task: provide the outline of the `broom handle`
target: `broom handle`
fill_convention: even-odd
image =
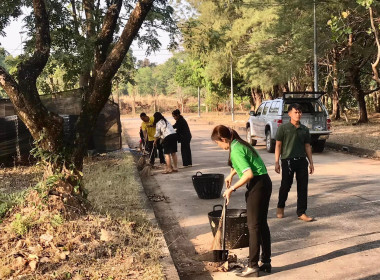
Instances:
[[[153,144],[151,152],[149,156],[149,160],[151,158],[155,147],[154,148],[154,144]]]
[[[226,214],[227,210],[226,199],[224,199],[224,204],[223,209],[224,207],[223,216],[223,220],[222,237],[222,250],[225,250],[225,236],[226,220]]]

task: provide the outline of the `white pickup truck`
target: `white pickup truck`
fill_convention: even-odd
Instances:
[[[253,145],[256,145],[257,139],[264,138],[266,142],[266,148],[268,152],[274,152],[275,148],[275,137],[279,126],[290,121],[290,119],[287,112],[289,104],[296,103],[301,105],[303,114],[301,119],[301,123],[309,128],[311,136],[311,143],[313,152],[323,152],[326,140],[329,137],[331,125],[331,121],[327,111],[320,99],[324,92],[288,92],[283,94],[283,97],[272,100],[263,101],[263,102],[256,111],[250,111],[250,116],[248,122],[246,123],[247,141]]]

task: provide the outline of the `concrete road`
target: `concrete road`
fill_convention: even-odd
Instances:
[[[298,220],[296,214],[296,186],[290,191],[285,212],[286,218],[276,219],[276,207],[281,176],[274,172],[274,154],[267,153],[263,142],[259,142],[257,148],[267,167],[274,186],[269,211],[269,223],[272,239],[272,274],[259,274],[265,279],[380,279],[380,170],[380,161],[372,160],[330,151],[313,155],[315,168],[315,173],[310,176],[309,187],[308,213],[317,220],[309,224]],[[199,255],[209,251],[213,239],[207,215],[212,209],[213,205],[222,203],[222,199],[203,200],[198,198],[194,189],[191,177],[198,171],[205,173],[222,173],[226,175],[230,172],[227,164],[228,152],[221,150],[209,139],[213,126],[189,122],[193,137],[191,145],[193,154],[193,167],[182,169],[177,173],[165,175],[158,173],[154,176],[165,195],[170,198],[170,205],[176,215],[185,235],[190,239]],[[124,131],[137,142],[140,119],[122,119]],[[245,208],[244,192],[242,188],[232,195],[230,208]],[[240,279],[232,272],[217,272],[212,274],[213,279]],[[249,248],[231,250],[230,252],[237,255],[240,262],[246,263]],[[239,131],[242,137],[244,132]]]

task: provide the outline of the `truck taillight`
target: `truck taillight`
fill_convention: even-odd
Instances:
[[[280,120],[275,120],[276,123],[277,121],[277,126],[279,127],[282,123],[282,119],[278,119]]]
[[[331,130],[331,119],[328,118],[327,121],[327,130]]]

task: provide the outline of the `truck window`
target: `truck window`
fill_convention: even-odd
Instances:
[[[262,113],[264,115],[266,115],[271,104],[270,102],[266,102],[265,105],[265,106]]]
[[[273,102],[269,110],[269,113],[277,114],[279,110],[279,103],[281,102],[277,101],[275,102]]]
[[[301,102],[297,103],[302,107],[302,112],[305,113],[318,113],[323,112],[322,108],[318,102],[314,101],[309,101],[311,102]],[[288,108],[291,103],[286,103],[284,106],[284,112],[288,112]]]
[[[260,105],[258,109],[257,108],[256,116],[260,116],[263,110],[265,103],[264,103]]]

